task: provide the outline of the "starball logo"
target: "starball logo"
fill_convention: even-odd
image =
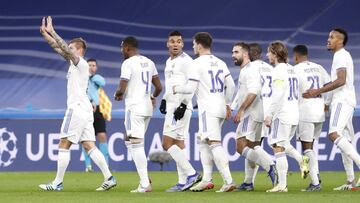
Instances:
[[[14,133],[7,130],[7,128],[0,128],[0,168],[9,166],[13,163],[16,158],[16,157],[18,150],[16,146],[17,140],[17,139]]]

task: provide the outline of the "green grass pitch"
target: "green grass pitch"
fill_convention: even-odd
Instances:
[[[300,192],[300,190],[308,185],[310,179],[304,180],[300,179],[299,173],[291,173],[288,177],[288,193],[269,194],[264,191],[272,187],[265,172],[260,172],[256,178],[255,192],[243,192],[215,193],[215,190],[197,193],[192,192],[170,193],[162,192],[177,182],[177,172],[149,172],[153,183],[153,192],[144,194],[132,194],[128,191],[137,187],[138,179],[136,172],[114,172],[118,182],[118,186],[108,192],[97,192],[93,191],[102,183],[102,175],[99,173],[69,172],[65,175],[64,186],[64,190],[60,192],[53,192],[41,191],[38,187],[39,184],[48,182],[54,178],[56,172],[26,172],[22,173],[8,172],[0,172],[0,202],[6,203],[19,202],[45,202],[49,203],[62,202],[86,202],[90,203],[101,202],[167,202],[171,203],[178,202],[220,202],[224,203],[231,202],[260,202],[264,203],[273,202],[279,203],[284,202],[288,203],[297,202],[307,203],[332,202],[360,203],[360,190],[356,191],[332,191],[333,188],[345,182],[345,172],[322,172],[321,175],[323,183],[321,192],[311,192],[313,193]],[[215,189],[221,188],[222,183],[219,174],[215,172],[214,177]],[[242,182],[244,173],[240,172],[233,172],[233,178],[238,183]]]

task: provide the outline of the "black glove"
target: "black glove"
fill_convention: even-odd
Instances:
[[[181,103],[179,107],[178,106],[174,113],[174,118],[176,121],[182,119],[185,113],[186,109],[186,104],[182,103]]]
[[[166,114],[167,113],[166,108],[166,100],[164,99],[161,100],[161,104],[159,108],[159,109],[162,114]]]

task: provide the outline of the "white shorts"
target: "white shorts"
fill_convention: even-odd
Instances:
[[[125,113],[125,119],[124,123],[127,135],[127,137],[131,138],[131,137],[143,139],[145,134],[151,117],[149,116],[142,116],[133,114],[130,110],[126,110]]]
[[[272,121],[270,133],[268,139],[269,137],[269,143],[272,145],[277,144],[275,145],[285,147],[290,144],[290,140],[294,135],[297,126],[295,125],[287,124],[283,123],[277,118]]]
[[[215,117],[211,115],[210,115],[204,111],[203,113],[199,115],[199,127],[198,138],[202,141],[207,139],[211,141],[221,141],[221,131],[224,120],[224,118]]]
[[[262,123],[257,121],[253,120],[251,116],[248,116],[240,120],[240,122],[237,127],[236,132],[236,139],[243,137],[246,137],[246,139],[252,142],[259,141],[261,140],[261,137]]]
[[[169,107],[165,116],[165,119],[163,129],[163,135],[165,135],[177,140],[183,140],[187,137],[188,137],[189,132],[189,128],[192,112],[192,111],[188,109],[186,110],[183,118],[177,121],[175,121],[174,116],[174,112],[177,107],[177,106],[173,108],[169,106]]]
[[[322,131],[323,122],[315,122],[317,123],[310,122],[300,121],[297,130],[297,140],[307,142],[312,142],[316,139],[318,139]]]
[[[335,132],[337,132],[339,136],[342,136],[346,134],[350,134],[352,133],[347,133],[353,131],[352,121],[354,110],[354,108],[349,105],[345,103],[337,102],[335,102],[331,104],[331,114],[329,124],[329,134]]]
[[[93,112],[88,112],[78,106],[74,106],[76,107],[71,107],[67,109],[61,126],[61,130],[60,137],[63,138],[67,138],[70,142],[75,143],[80,143],[83,141],[95,141],[95,133],[93,125],[94,118],[93,117]]]

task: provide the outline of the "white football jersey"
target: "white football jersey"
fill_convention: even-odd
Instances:
[[[92,112],[92,106],[88,97],[87,94],[88,83],[90,75],[89,70],[89,66],[87,62],[81,57],[79,57],[79,61],[76,67],[70,59],[70,66],[67,75],[67,104],[68,108],[74,105],[79,105],[89,111]]]
[[[231,106],[233,110],[237,111],[245,100],[248,94],[252,93],[257,95],[257,96],[250,106],[245,110],[243,117],[244,118],[250,115],[252,119],[259,122],[263,122],[263,110],[262,103],[260,98],[261,88],[261,83],[259,71],[259,67],[250,62],[240,70],[238,82],[238,87],[236,97],[235,97]]]
[[[280,63],[273,69],[272,76],[273,84],[277,80],[283,81],[285,86],[285,92],[284,96],[280,100],[279,106],[280,107],[276,113],[275,111],[274,118],[279,118],[282,123],[293,125],[297,125],[299,121],[299,86],[298,77],[294,69],[290,64],[284,63]]]
[[[259,70],[261,81],[261,96],[260,96],[263,107],[263,112],[265,112],[267,111],[269,107],[271,102],[272,88],[272,73],[273,67],[267,63],[261,60],[256,60],[252,62],[251,62],[253,66],[257,66]],[[264,120],[264,116],[263,114],[263,118]]]
[[[153,108],[150,97],[151,93],[152,85],[152,78],[158,75],[155,65],[151,60],[144,56],[140,55],[135,55],[125,60],[122,65],[121,69],[121,73],[120,80],[128,80],[128,85],[124,97],[125,103],[125,107],[137,115],[146,116],[151,116],[153,112]]]
[[[195,90],[199,111],[198,109],[199,114],[205,111],[211,115],[215,117],[222,118],[226,118],[226,110],[225,87],[225,78],[230,77],[232,81],[231,75],[226,64],[220,59],[213,55],[203,55],[195,59],[191,68],[191,75],[189,76],[189,80],[199,81],[196,91]]]
[[[165,75],[165,93],[163,97],[163,99],[165,99],[167,103],[174,103],[176,106],[186,99],[189,102],[187,106],[190,109],[192,109],[192,103],[191,101],[192,95],[180,94],[176,94],[174,95],[172,90],[173,86],[182,85],[186,84],[188,80],[189,76],[189,71],[191,67],[193,60],[190,56],[184,52],[178,56],[174,59],[168,58],[166,62],[166,66],[164,71]]]
[[[333,101],[340,102],[344,101],[345,102],[349,105],[355,108],[356,104],[355,90],[354,83],[354,70],[352,57],[349,52],[343,48],[334,53],[332,66],[331,73],[331,80],[333,81],[337,79],[337,69],[341,68],[345,68],[346,70],[346,82],[343,86],[333,90]]]
[[[299,116],[300,121],[311,122],[325,122],[324,101],[324,94],[316,98],[306,99],[301,96],[306,90],[315,88],[316,89],[323,87],[326,83],[330,82],[330,78],[328,74],[324,68],[320,65],[309,61],[304,61],[294,66],[294,69],[298,75],[300,96],[299,97]]]

